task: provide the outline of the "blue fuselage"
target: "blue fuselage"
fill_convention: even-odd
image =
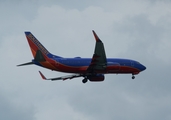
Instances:
[[[107,61],[107,66],[106,71],[102,72],[103,73],[118,73],[116,74],[122,73],[126,73],[137,74],[142,71],[146,69],[146,67],[138,62],[133,60],[128,59],[112,58],[108,58]],[[55,60],[55,65],[57,69],[53,69],[59,71],[71,73],[70,72],[73,71],[72,73],[79,73],[80,70],[80,74],[81,73],[87,69],[90,64],[92,59],[90,58],[82,58],[76,57],[78,58],[65,58],[53,57],[55,58],[51,58],[54,62]],[[84,68],[86,69],[82,69],[82,71],[81,72],[81,68]],[[40,66],[42,65],[38,64],[36,65],[40,65]],[[107,69],[111,68],[110,69],[110,70]],[[118,67],[120,68],[115,68]]]

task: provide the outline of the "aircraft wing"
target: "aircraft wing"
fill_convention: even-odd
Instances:
[[[51,81],[59,80],[63,80],[72,79],[78,77],[82,77],[82,75],[78,74],[76,74],[65,76],[53,78],[46,78],[39,70],[40,76],[41,74],[42,79],[47,80],[53,80]]]
[[[96,42],[94,53],[90,64],[87,70],[87,71],[92,72],[96,70],[105,70],[107,65],[106,55],[103,43],[99,38],[95,32],[93,30],[93,32]]]

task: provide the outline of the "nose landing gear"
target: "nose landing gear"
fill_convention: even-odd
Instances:
[[[132,75],[132,79],[135,79],[135,77],[136,76]]]

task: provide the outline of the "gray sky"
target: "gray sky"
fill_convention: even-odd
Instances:
[[[0,119],[5,120],[55,120],[59,119],[66,120],[112,120],[116,119],[123,120],[167,120],[171,119],[171,86],[171,78],[170,74],[171,62],[171,57],[170,53],[171,49],[171,2],[168,0],[124,0],[120,1],[114,0],[100,1],[80,1],[76,0],[70,1],[58,1],[54,0],[46,1],[37,0],[37,1],[32,0],[28,1],[24,0],[13,1],[7,0],[1,0],[0,3],[0,51],[1,59],[0,68],[1,72],[0,77]],[[107,57],[127,58],[137,60],[146,66],[148,69],[136,76],[135,80],[131,80],[131,75],[106,75],[104,82],[95,83],[91,82],[82,85],[82,78],[65,81],[58,81],[54,82],[48,81],[42,81],[38,73],[39,69],[48,77],[55,77],[67,74],[52,71],[35,66],[20,67],[16,67],[17,64],[28,62],[32,59],[32,55],[23,31],[31,31],[50,52],[57,55],[65,57],[92,57],[94,50],[95,41],[91,30],[95,30],[98,35],[104,43],[106,51]]]

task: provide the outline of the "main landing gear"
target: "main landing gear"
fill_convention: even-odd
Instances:
[[[85,83],[89,80],[86,78],[85,78],[81,81],[84,83]]]

